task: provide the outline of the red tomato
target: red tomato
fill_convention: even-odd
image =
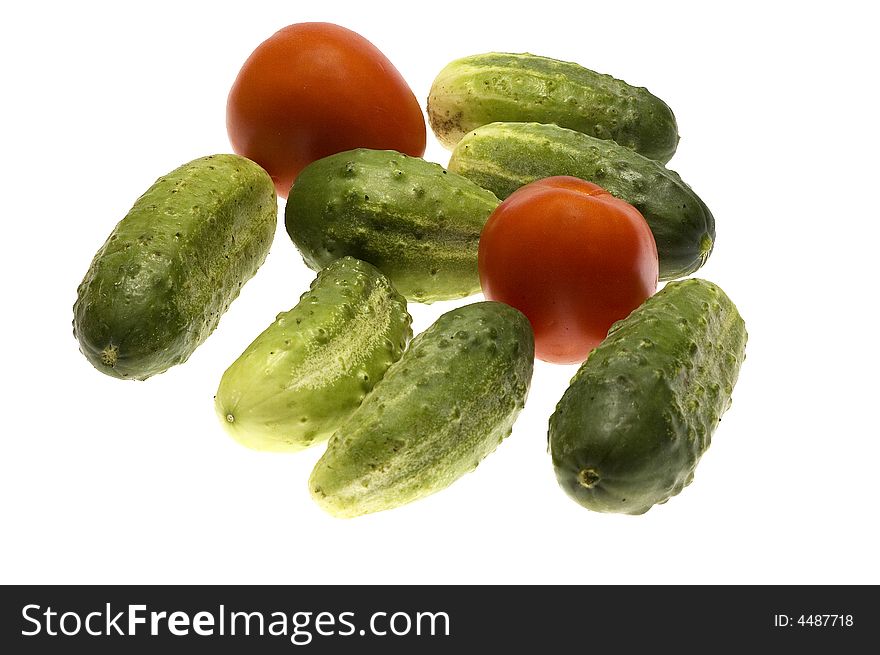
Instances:
[[[536,181],[517,190],[498,206],[487,222],[480,237],[478,266],[482,288],[487,298],[506,303],[520,310],[529,318],[535,333],[536,357],[557,364],[581,362],[603,340],[613,322],[624,318],[656,290],[658,279],[658,257],[653,235],[643,216],[632,205],[614,197],[597,185],[573,177],[559,176]]]
[[[300,23],[283,28],[259,46],[248,58],[233,84],[227,103],[227,130],[234,151],[259,163],[273,177],[279,197],[286,197],[298,173],[312,161],[339,152],[360,147],[395,150],[414,156],[423,156],[426,143],[426,128],[421,108],[407,83],[387,58],[371,43],[355,32],[330,23]]]

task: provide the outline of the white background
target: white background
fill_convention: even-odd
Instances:
[[[859,12],[866,3],[739,3],[725,10],[712,3],[643,2],[491,3],[250,2],[230,3],[5,3],[0,19],[2,143],[2,411],[0,422],[0,581],[135,583],[878,583],[877,528],[880,457],[877,369],[878,160],[875,23]],[[293,306],[312,278],[281,226],[267,262],[190,361],[144,383],[122,382],[97,373],[79,353],[70,328],[76,287],[106,235],[156,177],[195,157],[229,150],[224,123],[226,94],[240,66],[255,46],[286,24],[308,20],[335,21],[365,35],[395,63],[423,104],[435,73],[455,57],[494,50],[531,52],[569,60],[647,87],[673,106],[683,139],[671,163],[714,210],[718,226],[717,250],[699,275],[719,283],[739,306],[750,331],[748,354],[734,397],[690,488],[641,517],[594,514],[576,505],[557,487],[546,447],[546,425],[575,368],[537,364],[531,395],[511,437],[474,472],[440,494],[396,510],[348,521],[331,518],[312,505],[305,482],[322,448],[291,455],[252,453],[227,437],[213,413],[212,396],[223,371],[278,312]],[[417,332],[455,304],[411,305]],[[426,158],[446,164],[448,154],[430,136]]]

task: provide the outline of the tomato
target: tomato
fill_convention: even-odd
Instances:
[[[502,202],[489,218],[480,236],[478,265],[482,289],[487,298],[503,302],[519,309],[529,318],[535,333],[536,357],[557,364],[581,362],[604,339],[612,323],[625,317],[656,290],[658,279],[658,257],[653,235],[642,214],[631,205],[614,197],[597,185],[573,177],[559,176],[536,181],[519,189]]]
[[[370,42],[355,32],[330,23],[300,23],[283,28],[256,48],[244,64],[231,89],[227,104],[227,130],[234,151],[259,163],[273,178],[279,196],[285,197],[299,172],[312,161],[339,152],[360,147],[395,150],[414,156],[423,156],[426,143],[426,127],[421,107],[404,79],[387,58]]]

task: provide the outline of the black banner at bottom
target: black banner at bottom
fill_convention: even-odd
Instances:
[[[471,587],[449,586],[189,586],[22,586],[2,588],[0,648],[7,653],[99,653],[142,652],[187,653],[227,645],[249,653],[325,653],[366,652],[431,654],[473,651],[491,644],[492,651],[537,652],[566,646],[577,652],[637,652],[647,647],[656,652],[705,652],[720,649],[765,647],[804,652],[861,652],[880,638],[880,606],[873,587],[807,586],[772,587],[666,586],[485,586]]]

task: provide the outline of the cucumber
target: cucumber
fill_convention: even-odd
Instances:
[[[489,190],[502,200],[523,185],[542,178],[559,175],[575,176],[600,185],[613,195],[634,205],[646,219],[655,237],[659,258],[661,280],[683,277],[699,269],[711,254],[715,238],[715,220],[708,207],[679,176],[662,165],[612,141],[602,140],[554,125],[531,123],[494,123],[480,127],[468,134],[455,146],[448,168]]]
[[[332,437],[326,451],[313,470],[309,483],[313,498],[325,511],[343,518],[394,508],[441,490],[472,469],[511,432],[512,426],[525,402],[533,371],[534,341],[530,323],[520,312],[499,302],[482,302],[457,308],[441,316],[432,326],[415,338],[402,358],[390,367],[382,381]]]
[[[458,59],[447,65],[434,80],[428,99],[428,115],[432,129],[442,144],[450,149],[467,133],[485,124],[502,121],[551,123],[602,139],[610,139],[647,157],[665,163],[674,155],[679,139],[675,117],[667,104],[644,89],[582,67],[577,64],[529,54],[487,53]]]
[[[143,380],[185,361],[216,327],[220,317],[266,258],[277,223],[277,202],[271,177],[255,163],[238,155],[224,154],[200,158],[185,164],[158,180],[135,203],[96,254],[78,290],[73,325],[82,352],[99,371],[117,378]]]
[[[317,271],[339,257],[347,255],[372,263],[384,273],[407,299],[422,302],[462,298],[480,290],[477,268],[478,241],[482,227],[499,202],[493,194],[462,177],[448,172],[439,165],[393,151],[358,149],[330,156],[312,163],[302,171],[290,191],[285,210],[286,230],[309,267]]]
[[[399,359],[411,336],[411,318],[406,309],[406,302],[374,266],[346,256],[323,269],[294,308],[279,315],[271,325],[257,337],[223,375],[215,399],[215,409],[227,431],[239,442],[253,449],[273,451],[296,451],[328,438],[357,407],[393,362]]]
[[[594,511],[639,514],[677,494],[692,481],[696,464],[708,446],[722,414],[729,408],[732,392],[745,357],[746,327],[734,304],[718,286],[703,280],[691,279],[669,284],[625,319],[613,325],[606,340],[594,350],[578,371],[549,421],[549,446],[559,485],[577,502]]]

